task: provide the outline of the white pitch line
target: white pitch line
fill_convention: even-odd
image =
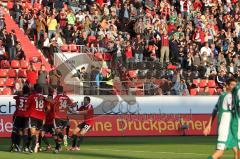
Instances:
[[[95,149],[91,148],[93,149],[86,149],[84,150],[95,151],[108,151],[117,152],[121,152],[136,153],[144,153],[159,154],[168,154],[183,155],[189,155],[204,156],[208,156],[212,154],[193,153],[184,153],[176,152],[172,152],[158,151],[160,152],[152,151],[144,151],[128,150],[112,149]],[[224,155],[226,158],[226,156],[229,157],[232,155]]]

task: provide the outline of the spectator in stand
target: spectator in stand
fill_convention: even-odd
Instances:
[[[174,88],[172,88],[175,93],[175,95],[177,95],[184,96],[189,95],[188,86],[187,88],[186,81],[183,79],[180,80],[180,76],[178,76],[176,81],[173,87]]]
[[[42,35],[43,37],[45,32],[46,32],[46,28],[47,24],[45,20],[42,16],[41,14],[40,14],[37,19],[36,22],[37,37],[37,42],[39,42]]]
[[[30,88],[31,89],[33,89],[33,87],[37,82],[37,77],[38,75],[36,70],[33,64],[31,62],[27,70],[27,77],[26,81],[27,81]]]
[[[66,16],[68,25],[70,25],[74,26],[75,24],[76,17],[75,16],[72,11],[73,10],[69,10],[67,14],[67,18]],[[85,16],[85,18],[86,18],[86,17]]]
[[[211,79],[209,78],[215,79],[213,78],[217,75],[217,71],[216,68],[212,62],[211,62],[207,65],[206,74],[205,72],[205,77]]]
[[[13,8],[15,15],[14,13],[14,18],[18,24],[19,20],[21,13],[22,8],[20,4],[18,3],[14,3]]]
[[[38,75],[37,84],[39,84],[43,89],[43,93],[44,95],[48,95],[49,90],[48,83],[49,76],[47,71],[46,70],[45,64],[44,66],[42,63],[40,70],[38,71]]]
[[[86,73],[86,69],[87,68],[83,67],[79,70],[80,69],[76,70],[77,72],[71,77],[77,77],[79,79],[83,86],[82,89],[82,93],[86,95],[88,94],[88,90],[90,87],[89,83],[86,81],[89,81],[89,76],[87,72]]]
[[[0,61],[3,60],[5,60],[6,56],[5,58],[5,47],[3,45],[3,40],[0,39]]]
[[[23,60],[24,59],[25,61],[26,57],[23,50],[22,49],[21,45],[19,42],[16,47],[16,55],[15,59],[18,60]]]
[[[0,30],[4,29],[5,28],[5,24],[3,15],[1,16],[0,17]]]
[[[207,57],[211,56],[211,52],[212,54],[210,47],[209,49],[209,45],[207,41],[203,47],[202,47],[200,51],[200,55],[203,56],[205,53]]]
[[[7,45],[6,41],[8,34],[5,28],[4,28],[0,31],[0,35],[2,42],[3,40],[3,44],[5,47],[5,50],[8,51],[7,47],[6,46]]]
[[[50,89],[52,90],[57,89],[57,87],[61,85],[61,79],[62,75],[60,71],[59,71],[54,65],[52,69],[49,73],[49,81]]]
[[[127,41],[126,44],[125,57],[126,55],[126,63],[128,64],[132,62],[133,62],[133,54],[131,45],[129,41]]]
[[[223,87],[225,83],[226,79],[226,72],[223,70],[221,70],[219,74],[217,76],[216,80],[219,86]]]
[[[167,34],[167,31],[164,31],[162,36],[161,39],[161,52],[160,61],[163,65],[164,57],[166,58],[166,61],[168,64],[169,60],[169,51],[170,53],[169,48],[169,38]]]
[[[48,37],[47,33],[45,33],[44,36],[42,49],[43,53],[46,57],[47,57],[51,56],[49,55],[50,53],[49,54],[50,48],[50,39]]]
[[[90,84],[90,89],[91,87],[90,94],[93,95],[98,95],[97,88],[97,84],[96,80],[97,82],[97,77],[99,73],[99,68],[94,66],[91,67],[90,79],[91,83]]]
[[[52,38],[49,49],[48,56],[47,55],[50,64],[53,65],[54,61],[53,62],[54,58],[54,53],[57,53],[58,51],[58,47],[57,40],[53,39]]]
[[[13,31],[12,29],[11,32],[7,35],[6,40],[6,45],[8,52],[8,56],[10,61],[14,59],[15,59],[16,55],[16,49],[17,39],[15,33],[14,29]]]
[[[55,41],[56,41],[58,47],[62,46],[63,44],[63,42],[60,36],[58,35],[60,34],[55,34],[55,36],[50,40]]]
[[[53,13],[50,17],[49,15],[47,19],[48,33],[48,38],[50,39],[56,34],[57,26],[58,24],[56,18],[55,20],[55,16]]]
[[[21,81],[17,81],[15,84],[13,94],[16,95],[20,95],[21,91],[22,91],[23,85],[22,81],[20,80]]]

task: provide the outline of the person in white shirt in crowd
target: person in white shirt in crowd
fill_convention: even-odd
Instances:
[[[204,53],[205,52],[207,56],[211,56],[211,52],[212,52],[209,46],[209,45],[207,41],[204,46],[200,49],[200,55],[203,55]]]

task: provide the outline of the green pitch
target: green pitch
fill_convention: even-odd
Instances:
[[[42,152],[35,154],[11,153],[7,151],[9,147],[10,139],[0,139],[0,159],[81,159],[145,159],[206,159],[208,155],[212,153],[215,149],[216,137],[190,137],[186,136],[184,137],[90,137],[85,139],[81,147],[81,151],[77,152],[70,152],[64,150],[58,154],[54,154],[51,152]],[[223,159],[232,159],[232,153],[233,152],[229,151],[224,155]]]

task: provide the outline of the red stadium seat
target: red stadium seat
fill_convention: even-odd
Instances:
[[[12,91],[11,88],[4,88],[2,92],[2,95],[12,95]]]
[[[17,73],[16,70],[12,69],[10,69],[8,73],[8,77],[15,78],[17,77]]]
[[[144,95],[144,91],[139,89],[140,90],[136,90],[136,95],[139,96],[143,96]]]
[[[193,89],[190,89],[190,95],[193,96],[197,95],[197,90],[195,88],[191,88]]]
[[[21,70],[18,71],[18,77],[21,78],[26,78],[27,76],[26,70],[21,69]]]
[[[92,42],[96,41],[96,36],[89,36],[88,39],[88,43],[92,43]]]
[[[129,77],[132,78],[136,78],[137,76],[137,71],[135,70],[130,70],[132,71],[128,71]]]
[[[217,87],[216,86],[216,82],[213,80],[209,80],[208,83],[208,87],[213,88]]]
[[[23,69],[27,69],[29,65],[29,62],[25,60],[21,60],[20,63],[21,68]]]
[[[61,46],[61,51],[64,52],[68,52],[69,50],[69,46],[65,44]]]
[[[17,60],[12,60],[11,63],[11,67],[15,69],[18,69],[20,66],[20,62]]]
[[[72,52],[78,52],[78,48],[77,45],[73,44],[70,44],[69,46],[69,50]]]
[[[203,94],[204,92],[204,88],[198,88],[198,94]]]
[[[121,90],[121,85],[122,87],[121,82],[114,82],[113,84],[113,88],[117,90]]]
[[[103,54],[103,59],[106,61],[111,61],[112,58],[111,55],[112,54],[106,53]]]
[[[1,63],[1,68],[10,68],[10,62],[7,60],[2,60]]]
[[[14,2],[8,1],[7,6],[7,7],[10,11],[12,9],[14,4],[12,3]]]
[[[214,88],[209,88],[209,94],[211,95],[215,95],[216,93],[216,89]]]
[[[5,85],[5,79],[4,78],[0,78],[0,87],[6,86]]]
[[[94,55],[95,59],[100,61],[103,60],[103,54],[101,53],[95,53]]]
[[[199,83],[199,79],[193,79],[193,84],[195,84],[198,88]]]
[[[208,80],[201,80],[199,84],[200,89],[201,88],[205,88],[203,87],[207,86]]]
[[[144,84],[142,81],[137,81],[136,83],[135,81],[135,86],[138,88],[142,88]]]
[[[0,77],[7,77],[8,75],[8,69],[0,69]]]
[[[19,78],[17,78],[16,80],[15,78],[15,83],[21,83],[23,81]]]
[[[15,83],[15,82],[14,78],[8,78],[6,81],[5,85],[8,87],[13,87]]]
[[[128,81],[127,84],[128,87],[133,87],[131,88],[135,87],[135,83],[131,81]]]

